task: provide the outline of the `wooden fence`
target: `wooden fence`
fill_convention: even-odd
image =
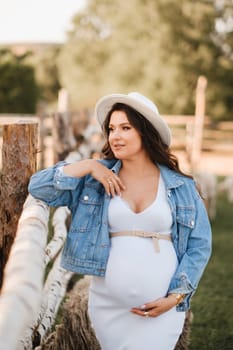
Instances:
[[[43,132],[40,132],[39,144],[37,147],[37,168],[43,168],[53,165],[57,159],[61,159],[63,154],[67,155],[71,149],[73,151],[78,151],[83,142],[88,142],[90,135],[91,129],[99,134],[99,141],[101,145],[101,137],[100,130],[93,120],[91,113],[87,111],[76,113],[70,113],[69,119],[73,128],[73,136],[71,138],[73,145],[65,148],[60,146],[62,140],[57,132],[56,137],[57,141],[55,141],[54,134],[55,116],[50,114],[45,115],[43,121]],[[201,141],[201,149],[199,155],[199,161],[197,167],[203,162],[201,169],[205,171],[205,160],[211,158],[217,157],[228,160],[233,156],[233,122],[223,122],[211,124],[209,117],[205,117],[203,128],[203,137]],[[189,115],[163,115],[172,130],[172,151],[180,157],[181,162],[188,170],[195,167],[191,166],[191,152],[193,145],[193,129],[195,116]],[[229,168],[221,170],[215,167],[206,169],[220,175],[233,174],[233,161]],[[0,152],[2,148],[2,135],[1,124],[3,124],[5,117],[0,117]],[[10,115],[11,123],[20,119]],[[93,147],[93,151],[100,148],[97,143]],[[57,123],[59,125],[59,119],[62,115],[56,115]],[[0,153],[0,169],[2,168],[1,151]],[[25,115],[25,120],[27,120]]]
[[[60,207],[53,211],[44,203],[28,195],[23,207],[14,236],[15,236],[8,259],[5,265],[3,283],[0,296],[0,348],[10,350],[25,350],[40,349],[40,345],[51,330],[61,302],[66,292],[68,283],[73,274],[60,267],[61,252],[67,233],[67,219],[70,214],[69,210],[65,207]],[[51,217],[53,237],[48,237],[49,229],[49,221]],[[77,152],[74,159],[72,153],[67,160],[71,161],[79,159]],[[49,264],[49,272],[44,283],[45,272],[48,267]],[[3,241],[2,250],[6,249]],[[10,334],[9,330],[14,330]],[[27,194],[26,188],[24,193]]]
[[[67,290],[67,284],[73,274],[60,267],[61,252],[67,232],[66,221],[70,214],[66,207],[60,207],[55,212],[50,210],[44,203],[28,195],[27,188],[29,178],[37,169],[36,162],[40,154],[39,160],[43,159],[38,149],[37,140],[44,142],[44,137],[52,137],[57,140],[52,150],[55,161],[63,158],[75,146],[69,141],[73,139],[65,129],[69,129],[69,115],[65,113],[56,113],[53,117],[54,127],[49,130],[41,126],[41,119],[22,116],[2,118],[2,127],[1,132],[2,138],[1,197],[0,207],[1,211],[0,241],[1,263],[1,279],[2,285],[0,297],[0,348],[10,350],[24,350],[39,349],[41,343],[51,330],[54,321],[61,302]],[[71,153],[65,159],[71,161],[82,159],[83,155],[78,151]],[[86,157],[90,157],[91,148],[86,143],[82,148]],[[49,219],[51,219],[53,230],[52,238],[48,236]],[[44,283],[45,272],[49,264],[49,273]],[[41,132],[38,138],[38,128]],[[44,144],[41,150],[45,151]],[[14,331],[9,333],[9,329]]]
[[[62,207],[58,208],[54,213],[52,222],[54,229],[54,234],[47,246],[48,232],[49,208],[42,202],[35,199],[29,195],[24,205],[23,211],[19,221],[16,238],[12,247],[9,258],[4,271],[4,281],[0,298],[0,345],[2,349],[14,350],[33,349],[38,346],[51,329],[53,324],[60,304],[66,292],[67,284],[73,274],[60,267],[60,259],[61,251],[66,235],[66,219],[69,214],[68,208]],[[45,268],[53,261],[53,266],[48,275],[45,283],[43,283]]]
[[[194,115],[163,115],[163,116],[172,130],[172,150],[179,158],[182,167],[186,171],[207,171],[215,173],[218,175],[233,175],[233,162],[230,161],[233,154],[233,122],[222,122],[213,124],[205,112],[205,91],[207,83],[206,78],[201,76],[198,80],[196,91],[196,105]],[[71,151],[78,151],[83,144],[85,145],[92,143],[93,153],[100,150],[103,141],[101,137],[100,129],[93,117],[93,110],[84,110],[76,112],[67,112],[68,108],[68,95],[64,89],[59,92],[58,108],[56,113],[48,114],[43,104],[38,110],[38,114],[37,118],[39,125],[39,140],[37,160],[38,168],[42,168],[50,166],[60,159],[64,159]],[[19,120],[27,120],[30,116],[0,115],[0,125],[10,121],[12,123]],[[220,161],[220,165],[224,162],[223,166],[215,167],[213,159],[216,156],[215,164]],[[2,144],[1,131],[0,127],[0,150]],[[228,168],[224,167],[224,163],[228,163]],[[1,151],[0,153],[0,170],[1,168]]]

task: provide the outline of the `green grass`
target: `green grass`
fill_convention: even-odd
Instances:
[[[212,256],[202,279],[200,282],[199,287],[192,301],[192,310],[194,315],[194,319],[191,328],[191,339],[190,350],[233,350],[233,287],[232,283],[233,279],[233,204],[228,203],[225,197],[221,196],[217,202],[217,214],[216,219],[212,222],[213,238],[213,249]]]

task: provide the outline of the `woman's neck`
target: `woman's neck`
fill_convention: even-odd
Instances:
[[[158,167],[148,158],[137,158],[139,159],[129,160],[122,160],[122,164],[121,173],[127,173],[128,175],[133,174],[134,176],[137,175],[137,177],[143,177],[146,175],[148,175],[155,172],[156,171],[158,171]]]

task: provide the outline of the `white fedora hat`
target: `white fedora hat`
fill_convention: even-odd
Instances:
[[[126,95],[124,94],[113,94],[102,97],[97,103],[95,109],[95,115],[98,121],[102,128],[102,126],[107,115],[110,110],[115,103],[122,103],[127,105],[131,107],[143,115],[154,127],[159,133],[164,143],[169,146],[171,142],[171,133],[170,129],[164,119],[160,115],[158,110],[155,104],[150,100],[146,97],[137,92],[132,92]]]

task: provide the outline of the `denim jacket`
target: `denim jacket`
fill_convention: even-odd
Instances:
[[[66,175],[59,169],[66,162],[59,162],[54,166],[36,173],[31,178],[29,185],[29,191],[31,195],[45,202],[50,206],[56,207],[61,206],[68,206],[71,211],[72,219],[62,256],[62,266],[66,269],[77,273],[104,276],[110,249],[110,241],[108,229],[108,207],[110,199],[101,183],[89,175],[77,178]],[[202,200],[196,189],[194,181],[162,165],[158,165],[166,188],[167,197],[171,210],[173,221],[171,236],[178,260],[178,267],[170,283],[168,293],[179,293],[186,294],[185,300],[177,306],[177,311],[186,311],[189,307],[191,298],[196,289],[211,254],[211,230],[207,214]],[[121,160],[101,160],[100,162],[117,174],[120,170]]]

